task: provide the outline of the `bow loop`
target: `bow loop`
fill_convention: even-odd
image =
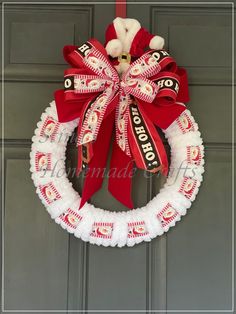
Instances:
[[[147,79],[143,78],[130,78],[132,79],[128,79],[125,81],[121,81],[121,86],[124,90],[126,94],[130,94],[142,100],[150,103],[154,100],[157,95],[159,89],[157,84]]]
[[[101,92],[103,91],[111,85],[114,83],[110,80],[108,81],[104,79],[102,79],[98,76],[86,75],[75,75],[74,78],[74,92],[77,93],[84,93]]]
[[[168,53],[164,50],[150,50],[142,55],[142,56],[132,63],[131,65],[125,74],[126,78],[128,76],[135,78],[136,77],[144,77],[148,78],[152,77],[157,74],[166,67],[169,66],[173,72],[174,71],[176,70],[176,64],[173,58],[170,57]]]

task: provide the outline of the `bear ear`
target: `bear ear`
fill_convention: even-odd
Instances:
[[[111,40],[107,43],[107,44],[105,48],[107,52],[107,54],[111,56],[112,57],[117,57],[122,53],[123,47],[121,41],[118,39],[113,39]]]
[[[149,45],[150,49],[156,49],[158,50],[163,48],[164,46],[164,39],[161,37],[156,35],[156,36],[153,37],[150,41]]]

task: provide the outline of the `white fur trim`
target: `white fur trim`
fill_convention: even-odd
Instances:
[[[170,227],[175,226],[176,222],[180,221],[182,216],[186,214],[197,194],[202,180],[202,175],[204,171],[204,148],[198,127],[189,110],[185,110],[167,129],[163,131],[171,147],[171,159],[170,172],[165,185],[161,190],[146,206],[125,212],[106,211],[100,208],[96,208],[91,204],[87,203],[79,210],[80,198],[79,194],[74,190],[65,173],[65,157],[67,141],[78,123],[78,119],[67,123],[59,123],[58,132],[60,139],[66,134],[66,140],[61,141],[57,136],[52,144],[49,139],[46,143],[44,138],[40,136],[43,125],[48,116],[58,121],[55,105],[53,101],[50,107],[48,107],[41,117],[41,121],[37,123],[35,134],[32,139],[33,142],[30,155],[30,159],[32,178],[36,187],[39,197],[54,220],[70,233],[72,233],[83,240],[94,244],[106,246],[116,246],[121,247],[125,245],[132,246],[143,241],[148,241],[168,231]],[[44,171],[40,172],[36,166],[36,160],[37,152],[51,153],[51,169],[47,171],[46,176]],[[60,196],[49,204],[47,202],[42,194],[40,187],[50,183],[53,185]],[[102,236],[95,231],[95,236],[92,232],[98,225],[106,231],[112,226],[110,236]],[[143,227],[144,233],[137,236],[129,232],[130,226]],[[198,146],[198,150],[188,152],[188,148]],[[196,152],[200,153],[201,158],[196,162]],[[60,164],[58,167],[58,160],[60,160]],[[188,171],[184,171],[185,166]],[[162,210],[166,210],[165,215]],[[58,175],[61,170],[61,176]],[[171,215],[171,219],[167,218]]]
[[[123,52],[127,52],[126,53],[130,51],[131,45],[135,36],[141,27],[140,23],[136,20],[135,19],[123,18],[117,17],[113,22],[117,37],[122,43],[123,47]]]
[[[110,40],[107,44],[105,48],[107,52],[107,54],[113,57],[117,57],[121,54],[123,50],[123,46],[120,40],[118,39],[112,39],[114,40]]]
[[[149,44],[150,49],[162,49],[164,46],[164,39],[162,37],[155,35],[157,36],[154,36],[151,40]]]

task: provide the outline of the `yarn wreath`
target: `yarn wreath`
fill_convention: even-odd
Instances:
[[[73,67],[65,71],[64,82],[64,90],[56,91],[54,100],[42,115],[32,139],[32,147],[30,155],[31,171],[37,194],[53,219],[70,233],[93,244],[108,246],[132,246],[143,241],[148,241],[166,232],[187,213],[198,192],[204,170],[204,151],[203,142],[197,124],[185,104],[188,100],[187,76],[185,70],[178,68],[175,61],[163,48],[164,41],[158,36],[151,35],[135,20],[118,18],[108,27],[106,49],[95,39],[90,40],[79,47],[67,46],[64,50],[65,59]],[[154,173],[161,171],[167,178],[163,188],[146,206],[127,211],[117,212],[97,208],[86,201],[102,186],[102,178],[92,178],[90,170],[105,167],[114,124],[116,134],[110,163],[120,169],[131,162],[141,169]],[[68,140],[78,126],[78,173],[85,165],[89,169],[81,197],[73,188],[66,171],[66,151]],[[132,202],[130,198],[131,178],[127,176],[122,179],[109,177],[109,191],[122,203],[132,209]],[[171,162],[169,167],[164,147],[155,126],[162,130],[171,150]],[[152,50],[146,52],[142,50],[148,45]]]
[[[65,165],[67,141],[77,125],[78,121],[63,123],[58,122],[56,107],[54,100],[43,114],[32,139],[33,143],[30,155],[32,178],[37,189],[37,194],[53,219],[70,233],[84,240],[94,244],[108,246],[132,246],[143,241],[148,241],[166,232],[180,220],[190,207],[198,192],[204,170],[203,165],[204,150],[198,126],[191,114],[187,108],[168,128],[163,131],[171,148],[171,158],[170,173],[164,186],[160,191],[146,206],[125,212],[106,211],[87,203],[80,209],[80,196],[73,188],[67,177]],[[49,137],[50,141],[45,141],[45,134]]]

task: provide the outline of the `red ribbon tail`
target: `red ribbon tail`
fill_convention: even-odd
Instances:
[[[92,158],[89,164],[89,167],[86,173],[82,195],[80,206],[81,209],[85,203],[90,199],[92,195],[100,189],[102,185],[104,173],[104,168],[105,170],[109,150],[112,133],[113,126],[114,122],[114,112],[108,116],[103,122],[100,128],[99,134],[96,140],[93,145],[93,153],[96,158]]]
[[[177,101],[183,102],[184,103],[189,102],[189,97],[188,80],[187,73],[185,69],[183,68],[178,68],[177,73],[179,75],[180,81],[180,88],[177,97]]]
[[[133,167],[133,163],[132,159],[123,152],[119,147],[115,141],[113,145],[113,149],[112,154],[110,165],[110,171],[111,175],[109,176],[108,189],[111,194],[120,202],[127,207],[131,209],[134,207],[133,202],[131,196],[132,185]]]

